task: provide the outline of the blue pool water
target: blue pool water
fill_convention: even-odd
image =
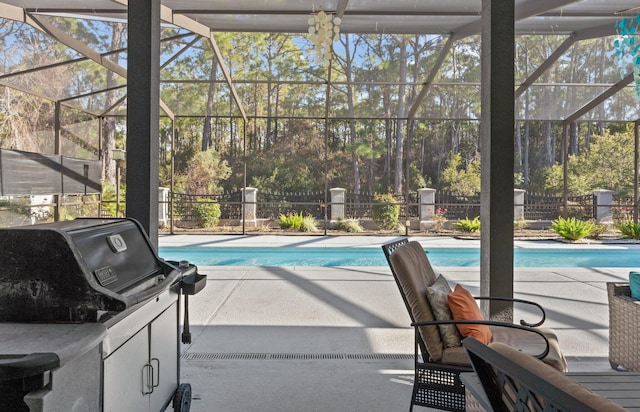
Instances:
[[[386,266],[387,263],[381,248],[349,248],[277,247],[234,247],[159,247],[159,256],[168,260],[187,260],[194,264],[204,266]],[[515,249],[514,266],[519,267],[640,267],[640,249],[608,248],[593,248],[579,249],[575,248],[535,249]],[[426,251],[432,264],[436,266],[480,266],[480,253],[478,248],[432,248]]]

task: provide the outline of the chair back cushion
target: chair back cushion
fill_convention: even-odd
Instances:
[[[427,288],[427,299],[429,303],[436,320],[443,321],[449,321],[453,319],[449,306],[447,297],[452,291],[445,277],[441,274],[439,274],[434,284]],[[438,325],[442,342],[445,348],[457,347],[461,345],[461,336],[455,324],[441,324]]]
[[[416,241],[411,241],[396,249],[389,258],[389,262],[410,314],[412,321],[417,322],[433,321],[435,318],[427,299],[427,288],[436,282],[436,275],[420,243]],[[419,332],[428,352],[429,360],[440,363],[443,353],[443,345],[438,328],[434,326],[419,327]]]
[[[484,317],[475,299],[470,292],[459,284],[457,284],[454,292],[448,294],[447,298],[450,310],[454,320],[461,320],[470,321],[477,320],[484,320]],[[489,344],[492,338],[492,334],[491,330],[487,325],[477,324],[457,324],[456,326],[463,337],[472,336],[484,344]]]
[[[540,378],[542,384],[538,385],[535,380],[528,380],[525,385],[527,390],[532,398],[527,405],[538,404],[542,409],[534,408],[529,410],[541,410],[547,408],[554,410],[559,407],[564,407],[568,410],[589,410],[607,412],[624,411],[624,409],[612,401],[596,394],[565,376],[557,370],[537,359],[502,343],[493,343],[488,346],[503,356],[509,361],[522,368],[533,376]],[[522,396],[522,387],[516,388],[503,388],[503,399],[506,404],[524,402],[523,398],[518,398],[517,395]],[[509,379],[502,381],[504,385],[521,386],[525,383]],[[564,403],[565,398],[575,406],[570,406]],[[501,371],[508,375],[509,371]],[[562,396],[558,396],[558,392],[562,392]]]

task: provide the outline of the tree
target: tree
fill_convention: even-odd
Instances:
[[[396,43],[399,48],[399,80],[396,114],[397,124],[395,136],[396,140],[395,150],[396,150],[394,174],[394,180],[393,191],[395,195],[399,195],[403,193],[402,182],[403,184],[403,159],[404,137],[406,130],[406,111],[405,96],[406,88],[405,84],[407,80],[407,53],[408,41],[404,35],[399,38],[395,38]]]
[[[201,195],[215,194],[220,192],[220,188],[221,182],[228,178],[231,174],[231,170],[226,161],[220,160],[219,154],[212,150],[208,150],[203,152],[199,152],[195,155],[190,163],[190,166],[186,175],[186,185],[185,189],[187,193]]]
[[[619,133],[610,133],[606,130],[604,135],[593,136],[588,153],[569,156],[568,166],[568,188],[570,193],[576,195],[583,195],[597,189],[613,190],[616,197],[629,197],[633,195],[634,145],[633,131],[629,129],[625,132]],[[545,184],[545,188],[549,193],[559,195],[563,193],[563,165],[556,164],[547,170]]]
[[[465,196],[472,196],[480,193],[480,162],[476,159],[471,160],[464,167],[462,164],[462,158],[460,153],[452,153],[450,156],[446,166],[441,175],[440,182],[443,189],[449,191],[454,194]]]
[[[342,66],[347,84],[346,88],[347,94],[347,100],[349,120],[349,125],[350,145],[352,149],[351,160],[353,172],[353,191],[358,194],[361,190],[359,162],[358,152],[355,149],[357,145],[357,137],[355,121],[354,98],[354,87],[352,83],[354,79],[353,72],[353,68],[354,60],[357,54],[357,50],[362,38],[357,36],[353,44],[353,51],[351,50],[350,35],[344,35],[339,37],[341,38],[345,53],[344,59],[336,53],[336,59]]]
[[[114,186],[116,183],[116,172],[115,163],[112,159],[112,152],[116,147],[116,119],[113,117],[107,117],[104,122],[102,147],[103,169],[102,178]],[[110,50],[116,50],[121,48],[122,44],[124,28],[124,24],[120,23],[111,23],[111,46]],[[107,88],[115,87],[118,83],[118,75],[112,71],[108,71],[106,75]],[[117,92],[113,90],[106,93],[106,107],[110,108],[117,102],[118,96]],[[117,56],[114,62],[118,63]]]

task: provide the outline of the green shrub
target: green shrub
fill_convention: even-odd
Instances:
[[[528,227],[528,223],[526,219],[523,217],[521,217],[515,221],[514,224],[514,229],[517,230],[522,230],[527,228]]]
[[[398,227],[398,223],[400,210],[400,206],[397,202],[396,198],[391,194],[376,194],[374,197],[374,203],[372,206],[372,217],[375,224],[380,228],[384,230],[394,230]]]
[[[453,223],[457,228],[465,232],[477,232],[481,230],[481,225],[479,215],[472,220],[467,217],[465,219],[461,219]]]
[[[357,219],[338,219],[334,225],[335,229],[352,233],[359,233],[363,231],[362,227]]]
[[[197,225],[204,228],[213,227],[217,225],[219,221],[221,214],[220,205],[217,203],[197,203],[193,205],[192,210],[194,219]]]
[[[281,229],[291,229],[303,232],[313,232],[317,230],[317,223],[315,218],[311,215],[303,216],[302,212],[298,213],[300,214],[293,213],[285,215],[284,214],[280,214],[278,223]]]
[[[633,239],[640,240],[640,223],[635,223],[631,220],[627,220],[616,224],[615,226],[622,234],[624,239]]]
[[[126,200],[126,192],[125,188],[123,184],[121,184],[120,191],[120,204],[119,213],[116,212],[117,205],[116,200],[117,195],[116,186],[110,183],[105,181],[102,185],[102,205],[103,213],[108,214],[108,216],[114,217],[118,216],[120,217],[125,216]]]
[[[551,223],[551,230],[556,233],[569,240],[578,240],[590,235],[596,229],[594,223],[591,221],[585,221],[577,219],[574,217],[570,217],[566,219],[559,217]]]
[[[593,230],[587,237],[591,239],[600,239],[602,235],[606,233],[607,231],[607,225],[603,224],[595,224]]]

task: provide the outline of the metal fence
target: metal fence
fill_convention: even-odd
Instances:
[[[372,219],[372,206],[381,202],[376,201],[376,195],[369,193],[363,193],[345,192],[345,216],[349,218],[358,219]],[[399,208],[399,219],[403,220],[419,218],[419,200],[417,192],[407,195],[393,195]]]
[[[298,213],[311,216],[320,221],[331,218],[331,198],[323,192],[258,192],[256,204],[256,216],[249,216],[250,219],[266,219],[277,220],[281,214]],[[176,193],[174,197],[174,220],[193,220],[191,212],[194,204],[217,202],[221,208],[221,220],[240,220],[242,216],[242,191],[211,196],[199,196]],[[472,218],[480,215],[480,196],[462,196],[440,191],[435,195],[435,213],[449,220]],[[554,220],[563,214],[564,202],[562,196],[554,196],[526,193],[523,206],[525,220]],[[368,220],[372,219],[372,209],[375,204],[381,204],[376,201],[375,194],[346,192],[344,202],[345,218]],[[568,215],[581,219],[594,219],[596,215],[595,197],[591,194],[582,196],[572,196],[568,198]],[[401,221],[420,219],[420,197],[416,192],[406,195],[394,196],[399,207]],[[626,201],[621,203],[620,210],[632,208]]]
[[[524,208],[524,218],[527,220],[551,220],[556,219],[563,214],[564,201],[562,197],[537,194],[533,194],[525,193]],[[567,216],[585,220],[596,218],[596,197],[592,194],[580,196],[569,196],[567,202]]]
[[[169,194],[167,205],[160,205],[168,210],[166,218],[172,226],[195,227],[197,218],[193,211],[199,206],[216,204],[220,211],[220,220],[230,226],[237,225],[243,221],[243,214],[247,220],[277,221],[281,214],[298,213],[312,216],[320,222],[326,223],[331,217],[332,206],[330,195],[323,192],[258,192],[255,204],[255,216],[249,216],[246,212],[249,203],[243,204],[242,190],[214,195],[197,195],[182,193]],[[29,197],[16,198],[0,197],[0,226],[27,224],[54,220],[56,205],[50,201],[43,204],[30,204]],[[100,200],[98,195],[92,196],[65,196],[60,198],[60,220],[81,216],[115,217],[115,202]],[[439,191],[435,195],[434,213],[449,221],[480,216],[480,196],[461,196]],[[564,201],[562,197],[525,193],[523,205],[514,205],[523,207],[525,220],[552,220],[563,214]],[[344,199],[344,217],[364,221],[372,220],[372,207],[377,204],[375,194],[367,193],[355,193],[346,191]],[[592,194],[583,196],[573,196],[568,198],[568,215],[581,219],[596,219],[596,197]],[[394,196],[400,212],[400,222],[420,220],[420,198],[417,193],[412,193],[407,196]],[[633,199],[614,199],[612,210],[614,221],[633,217],[634,204]]]
[[[449,220],[454,220],[468,218],[473,218],[480,215],[480,196],[461,196],[446,192],[438,191],[435,197],[435,213]]]
[[[290,213],[301,213],[306,216],[309,215],[319,220],[323,220],[325,217],[324,211],[326,205],[324,192],[258,192],[258,199],[256,207],[256,218],[277,220],[281,214],[286,215]]]

